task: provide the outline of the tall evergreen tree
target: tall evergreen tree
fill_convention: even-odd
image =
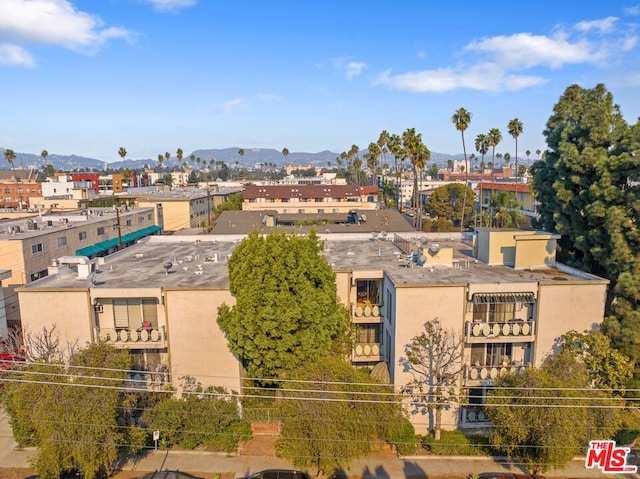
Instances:
[[[218,311],[218,323],[227,336],[230,350],[242,358],[249,374],[255,378],[268,380],[277,378],[283,373],[299,366],[303,361],[312,360],[329,352],[333,341],[347,326],[347,311],[338,301],[335,285],[335,275],[321,252],[321,245],[315,233],[303,237],[281,233],[272,233],[265,237],[254,231],[241,242],[234,251],[229,263],[230,290],[236,300],[234,306],[222,305]]]

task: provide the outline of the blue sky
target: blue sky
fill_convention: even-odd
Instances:
[[[414,126],[432,152],[462,153],[460,136],[449,119],[456,109],[464,106],[474,115],[466,135],[469,152],[475,136],[497,126],[504,136],[496,151],[514,153],[514,143],[505,126],[515,116],[523,122],[524,132],[519,139],[519,154],[545,148],[542,131],[555,103],[569,85],[576,83],[588,88],[604,82],[630,124],[640,116],[640,2],[607,1],[459,2],[351,0],[257,1],[187,0],[0,0],[0,147],[31,153],[76,154],[108,161],[119,160],[117,149],[124,145],[130,158],[153,158],[166,151],[235,147],[315,152],[327,149],[340,153],[355,144],[364,149],[385,129],[394,134]]]

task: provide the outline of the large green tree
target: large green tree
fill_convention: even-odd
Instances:
[[[335,275],[321,252],[322,247],[315,232],[305,237],[276,232],[263,236],[254,231],[236,247],[229,262],[230,291],[235,297],[235,306],[223,305],[218,309],[218,323],[227,336],[230,350],[244,360],[249,375],[255,378],[267,380],[279,378],[283,373],[299,366],[302,362],[319,358],[330,350],[334,339],[338,337],[348,325],[347,311],[338,301],[335,285]]]
[[[640,271],[640,172],[637,156],[640,145],[640,121],[630,127],[625,121],[611,94],[603,84],[590,89],[575,85],[568,87],[555,106],[544,131],[548,147],[542,159],[532,164],[532,188],[538,203],[539,218],[535,226],[562,234],[558,256],[559,260],[608,279],[612,282],[607,297],[607,318],[602,330],[612,339],[613,344],[634,361],[636,370],[634,376],[637,388],[640,382]]]
[[[92,479],[100,474],[107,473],[118,455],[121,445],[131,443],[128,429],[118,425],[117,418],[122,396],[118,388],[123,386],[131,361],[128,351],[114,348],[104,343],[95,343],[71,355],[68,364],[38,363],[28,366],[12,377],[19,381],[7,383],[3,400],[4,405],[10,416],[15,439],[20,445],[30,445],[38,448],[30,463],[42,479],[58,479],[63,472],[78,469],[85,478]]]
[[[485,410],[493,425],[490,435],[490,442],[494,448],[520,461],[535,472],[548,470],[552,467],[561,467],[574,457],[585,453],[589,440],[610,438],[620,426],[620,410],[614,407],[616,403],[608,396],[591,387],[590,375],[585,366],[569,350],[548,359],[540,368],[527,368],[523,373],[513,373],[497,379],[485,402]]]
[[[377,383],[365,369],[355,369],[343,359],[336,356],[326,356],[314,361],[305,363],[291,373],[290,380],[284,383],[282,393],[282,430],[277,445],[278,455],[291,460],[297,467],[313,468],[330,478],[337,469],[345,469],[351,460],[371,452],[383,441],[391,439],[393,426],[404,422],[399,400],[390,386]]]
[[[473,209],[473,202],[474,194],[472,189],[459,183],[451,183],[435,189],[426,202],[425,208],[432,218],[438,217],[449,219],[454,222],[461,222],[464,217],[468,218]],[[466,194],[466,201],[463,199]]]

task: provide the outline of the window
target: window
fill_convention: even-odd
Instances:
[[[34,281],[43,277],[48,276],[48,271],[47,269],[34,273],[33,272],[30,276],[30,281]]]
[[[105,232],[104,228],[105,227],[101,226],[97,228],[97,234],[99,235],[103,235]]]
[[[38,243],[31,246],[32,252],[32,254],[38,254],[42,252],[43,252],[43,245],[42,243]]]
[[[86,240],[87,238],[87,233],[83,231],[84,232],[79,232],[79,240]]]
[[[132,225],[132,221],[131,219],[127,219],[126,222],[126,226],[130,226]]]
[[[150,212],[147,216],[147,220],[150,221],[152,220],[152,215]]]
[[[151,298],[149,299],[113,299],[114,328],[119,329],[137,329],[142,327],[143,321],[149,323],[151,329],[158,329],[157,300]]]
[[[65,246],[67,245],[67,241],[66,237],[61,237],[57,238],[57,246],[60,247]]]
[[[478,322],[501,323],[510,321],[515,319],[516,305],[515,303],[486,303],[482,304],[474,304],[473,309],[473,320]]]
[[[357,324],[356,335],[355,343],[380,343],[380,324]]]
[[[320,208],[317,210],[318,214],[324,214],[325,212],[324,208]]]
[[[373,280],[357,280],[357,303],[371,306],[379,304],[379,285],[377,281]]]
[[[138,223],[140,224],[144,222],[144,218],[143,216],[139,216],[138,219]]]

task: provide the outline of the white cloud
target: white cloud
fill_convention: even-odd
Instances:
[[[55,45],[70,49],[87,53],[96,53],[106,41],[116,38],[131,39],[132,33],[124,28],[116,27],[104,27],[98,16],[76,10],[68,0],[1,0],[0,5],[0,36],[24,50],[25,45],[37,43]]]
[[[378,76],[374,83],[388,85],[396,89],[414,92],[441,92],[464,88],[485,91],[519,90],[546,83],[548,79],[538,74],[541,68],[558,69],[570,64],[588,64],[602,66],[614,61],[623,54],[636,48],[639,42],[633,26],[618,26],[616,17],[609,17],[604,19],[577,23],[569,31],[559,28],[549,35],[536,35],[529,33],[518,33],[473,40],[462,49],[470,59],[455,66],[442,66],[430,69],[411,71],[396,74],[386,71]],[[534,76],[526,71],[534,68],[538,69]]]
[[[16,65],[29,67],[33,67],[35,63],[31,55],[23,48],[17,45],[4,44],[0,44],[0,65]]]
[[[362,72],[367,66],[365,62],[357,62],[349,61],[346,66],[346,75],[349,80],[356,76],[359,76]]]
[[[245,105],[245,100],[241,98],[236,98],[227,101],[221,105],[221,110],[224,112],[230,112],[240,107]]]
[[[485,53],[496,59],[507,68],[529,68],[540,65],[545,65],[555,68],[572,63],[596,62],[600,56],[585,39],[573,43],[567,39],[565,33],[558,32],[552,37],[522,33],[506,36],[502,35],[478,41],[474,41],[467,45],[466,50]]]
[[[367,64],[364,62],[348,61],[343,57],[336,57],[331,59],[331,64],[335,70],[342,74],[346,76],[349,80],[361,74],[363,70],[367,68]]]
[[[197,0],[142,0],[146,3],[150,4],[158,11],[164,12],[171,11],[175,11],[183,8],[187,8],[192,6],[196,4]]]
[[[633,16],[638,15],[640,15],[640,5],[637,5],[635,6],[623,8],[623,12],[627,15]]]
[[[376,83],[389,85],[397,89],[415,93],[451,91],[462,88],[485,91],[517,90],[546,83],[547,80],[541,77],[524,75],[506,74],[494,65],[488,64],[483,64],[464,70],[457,71],[451,68],[445,68],[405,73],[393,76],[390,71],[386,71],[377,78]]]
[[[608,32],[613,30],[616,22],[619,18],[610,16],[606,18],[597,20],[589,21],[583,21],[576,24],[574,28],[579,31],[586,32],[590,31],[595,30],[602,32]]]

